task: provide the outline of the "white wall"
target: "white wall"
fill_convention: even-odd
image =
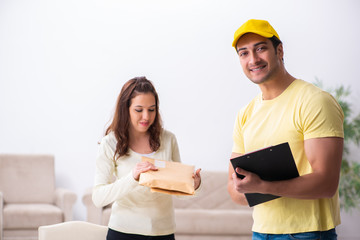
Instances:
[[[227,170],[232,143],[232,129],[236,112],[260,91],[243,74],[234,50],[231,46],[234,31],[249,18],[267,19],[275,27],[284,43],[286,65],[289,72],[296,77],[312,82],[317,78],[321,79],[326,87],[335,87],[341,84],[351,86],[353,103],[360,101],[360,85],[358,81],[358,67],[360,27],[360,2],[355,0],[329,1],[304,1],[230,0],[226,1],[204,0],[179,0],[175,1],[157,0],[32,0],[0,0],[0,153],[50,153],[56,156],[57,185],[75,190],[79,197],[75,209],[75,219],[85,219],[85,210],[81,202],[81,197],[85,189],[92,186],[97,145],[111,116],[117,96],[123,83],[132,77],[144,75],[154,82],[160,97],[160,106],[165,126],[177,135],[183,162],[210,170]]]

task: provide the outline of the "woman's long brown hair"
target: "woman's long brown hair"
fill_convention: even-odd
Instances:
[[[159,112],[159,102],[158,95],[152,83],[145,77],[136,77],[126,82],[122,88],[117,100],[116,108],[112,122],[106,130],[105,135],[109,134],[110,132],[114,132],[117,142],[116,149],[114,155],[114,160],[125,155],[128,155],[129,145],[129,135],[130,119],[129,108],[131,104],[131,99],[140,94],[151,93],[155,96],[156,110],[156,115],[153,124],[149,127],[148,131],[150,135],[149,142],[150,146],[153,151],[157,151],[160,146],[160,136],[162,129],[162,123],[161,118]]]

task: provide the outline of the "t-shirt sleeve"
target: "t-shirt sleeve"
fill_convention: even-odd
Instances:
[[[326,92],[322,91],[313,95],[310,101],[302,107],[301,112],[304,137],[304,141],[305,140],[313,138],[332,137],[344,137],[343,125],[344,115],[340,105],[338,103],[333,96]]]
[[[233,143],[232,152],[242,154],[245,152],[243,135],[242,134],[242,128],[241,130],[242,124],[242,120],[243,111],[239,111],[236,118],[233,131]]]

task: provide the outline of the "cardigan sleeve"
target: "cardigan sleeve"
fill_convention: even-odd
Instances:
[[[105,136],[101,142],[96,162],[95,182],[93,190],[92,198],[93,202],[96,207],[102,207],[107,205],[124,196],[134,189],[134,187],[138,186],[138,182],[133,178],[131,171],[127,174],[118,178],[114,181],[116,168],[114,158],[114,148],[111,146],[113,145],[109,136]]]
[[[172,161],[177,162],[181,162],[180,153],[176,137],[174,136],[176,135],[173,135],[171,141],[172,158]]]

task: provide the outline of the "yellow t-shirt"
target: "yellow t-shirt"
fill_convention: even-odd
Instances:
[[[290,146],[300,175],[311,173],[312,169],[304,151],[304,140],[313,138],[330,137],[344,137],[343,128],[343,120],[344,116],[341,107],[332,96],[311,84],[301,80],[295,80],[280,96],[271,100],[262,100],[262,95],[260,94],[238,113],[233,134],[233,152],[242,154],[272,145],[288,142]],[[337,191],[333,198],[325,199],[306,200],[282,197],[262,204],[256,205],[253,212],[253,231],[262,233],[279,234],[314,231],[325,231],[331,229],[340,224],[339,196]]]

